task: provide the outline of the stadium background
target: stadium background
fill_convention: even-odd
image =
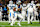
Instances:
[[[3,12],[2,16],[2,20],[3,22],[5,18],[6,22],[8,19],[7,8],[7,3],[8,5],[10,0],[0,0],[0,6],[2,6],[2,11],[3,9],[2,14]],[[24,2],[26,4],[32,1],[30,0],[19,0],[22,1],[22,5]],[[40,3],[40,0],[33,0],[36,1],[35,4]],[[19,1],[17,0],[12,0],[16,5],[16,1]],[[26,17],[25,20],[27,20]],[[40,7],[39,6],[39,8],[40,8]]]
[[[2,22],[0,18],[0,27],[19,27],[17,24],[17,22],[12,26],[10,26],[10,23],[9,25],[7,20],[8,20],[7,8],[7,3],[8,5],[10,0],[0,0],[0,8],[2,5],[2,11],[3,9],[2,14],[3,12],[2,16],[2,20],[3,20]],[[25,22],[21,22],[21,26],[22,25],[21,27],[36,27],[40,27],[39,21],[35,21],[31,23],[33,24],[28,24],[27,21],[23,21]],[[21,0],[23,5],[24,2],[26,4],[32,1],[30,0]],[[40,0],[33,0],[36,1],[35,4],[40,3]],[[19,0],[13,0],[14,2],[15,4],[16,2],[17,1]],[[40,5],[39,8],[40,9]],[[40,11],[40,10],[39,10],[39,11]]]

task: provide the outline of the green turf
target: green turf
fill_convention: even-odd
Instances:
[[[21,25],[23,26],[19,26],[22,27],[40,27],[40,23],[39,25],[38,22],[31,22],[34,24],[27,24],[27,22],[21,22]],[[11,25],[7,23],[9,22],[0,22],[0,27],[19,27],[18,24],[17,26],[17,21],[13,26],[9,26]]]

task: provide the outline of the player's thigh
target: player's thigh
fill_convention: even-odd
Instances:
[[[1,13],[0,11],[0,15],[1,17]]]
[[[18,17],[22,19],[23,19],[23,16],[20,14],[18,14]]]
[[[26,15],[25,11],[23,14],[22,12],[22,16],[26,16]]]
[[[34,16],[33,12],[32,11],[31,16]]]
[[[30,17],[30,12],[28,12],[28,16]]]
[[[11,17],[13,17],[13,13],[15,12],[11,11],[10,14]]]
[[[15,13],[15,18],[17,18],[17,13]]]

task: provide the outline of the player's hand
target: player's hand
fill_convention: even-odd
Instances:
[[[16,11],[16,8],[14,8],[13,11]]]
[[[19,11],[20,11],[19,7],[18,10]]]
[[[14,9],[16,9],[15,6]]]

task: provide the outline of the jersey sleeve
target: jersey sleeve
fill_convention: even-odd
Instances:
[[[30,5],[31,4],[26,4],[28,5],[24,8],[27,9],[28,9]]]
[[[9,7],[9,4],[6,6]]]
[[[18,10],[17,5],[15,6],[16,8],[16,12]]]
[[[26,4],[28,5],[24,8],[27,9],[30,7],[30,4]]]

